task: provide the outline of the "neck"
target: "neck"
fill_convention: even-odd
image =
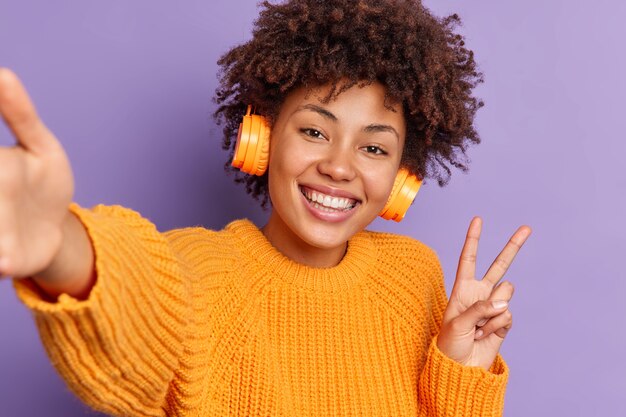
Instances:
[[[261,230],[270,243],[285,256],[298,263],[313,267],[324,268],[328,268],[338,265],[346,253],[347,247],[347,242],[337,247],[329,248],[322,248],[310,245],[293,232],[273,210],[268,222]]]

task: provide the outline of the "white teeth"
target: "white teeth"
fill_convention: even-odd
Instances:
[[[338,210],[323,206],[317,203],[314,203],[314,206],[315,208],[325,212],[335,212],[340,211]]]
[[[333,197],[316,192],[315,191],[305,190],[301,188],[301,192],[305,195],[305,197],[313,203],[314,207],[319,209],[323,211],[332,212],[340,210],[350,210],[356,205],[355,201],[347,198]]]

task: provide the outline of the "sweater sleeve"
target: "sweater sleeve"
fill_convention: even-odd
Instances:
[[[159,233],[154,225],[134,211],[118,206],[96,206],[90,211],[72,203],[70,209],[85,226],[94,249],[97,280],[87,299],[80,301],[62,293],[55,302],[46,301],[26,280],[13,280],[17,295],[32,312],[42,341],[52,363],[74,393],[93,408],[110,414],[126,416],[165,416],[167,394],[182,352],[188,314],[189,288],[181,276],[179,263],[163,234]]]
[[[499,353],[488,371],[480,367],[465,366],[449,358],[437,348],[437,335],[434,335],[428,349],[426,361],[418,383],[418,416],[423,417],[457,417],[490,417],[502,416],[503,411],[504,399],[509,370]],[[444,311],[448,302],[444,285],[443,273],[437,255],[432,251],[434,272],[433,287],[436,307],[433,311],[438,330],[441,325]]]

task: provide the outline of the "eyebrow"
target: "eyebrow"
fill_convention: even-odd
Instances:
[[[315,112],[319,114],[325,118],[334,122],[338,122],[338,119],[334,114],[327,110],[319,106],[312,104],[308,104],[299,106],[298,107],[294,113],[304,110],[309,110]]]
[[[334,114],[327,110],[322,107],[312,104],[306,104],[297,107],[294,113],[304,110],[309,110],[315,112],[319,114],[323,117],[333,122],[337,122],[338,118]],[[398,140],[400,136],[396,129],[389,125],[377,124],[370,124],[363,129],[364,131],[369,133],[386,132],[394,134]]]
[[[379,132],[388,132],[394,134],[399,141],[399,135],[398,133],[392,126],[388,125],[375,124],[371,124],[367,126],[366,126],[364,130],[364,131],[369,133],[370,132],[374,133]]]

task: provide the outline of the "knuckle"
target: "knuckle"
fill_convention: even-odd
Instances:
[[[499,337],[504,339],[507,335],[508,333],[508,329],[504,328],[501,328],[494,333],[499,336]]]
[[[500,282],[500,286],[505,287],[503,288],[508,288],[512,290],[514,289],[514,288],[513,284],[509,281],[505,281],[507,280]]]
[[[482,328],[483,332],[484,337],[493,333],[498,329],[494,327],[494,326],[490,324],[491,325],[486,326]]]
[[[458,317],[456,317],[449,322],[449,328],[454,331],[455,330],[457,330],[460,326],[460,322]]]
[[[458,317],[450,321],[449,325],[449,329],[454,333],[456,334],[460,333],[464,331],[466,326],[464,325],[463,320],[461,316],[458,316]]]
[[[499,258],[496,258],[495,263],[496,265],[505,271],[509,268],[510,264],[507,260],[501,257],[497,257]]]
[[[512,295],[514,294],[515,290],[515,288],[513,284],[509,281],[504,281],[499,284],[499,285],[502,289],[507,291],[508,292]]]
[[[473,307],[477,310],[484,310],[487,306],[487,302],[485,301],[476,301],[473,305]]]
[[[462,254],[461,256],[461,260],[467,262],[475,263],[476,262],[477,256],[474,254]]]
[[[512,238],[511,238],[508,243],[512,246],[516,248],[517,250],[521,249],[522,244],[518,243],[517,241]]]
[[[486,314],[490,312],[492,308],[491,302],[489,301],[476,301],[473,306],[476,311],[480,314]]]

